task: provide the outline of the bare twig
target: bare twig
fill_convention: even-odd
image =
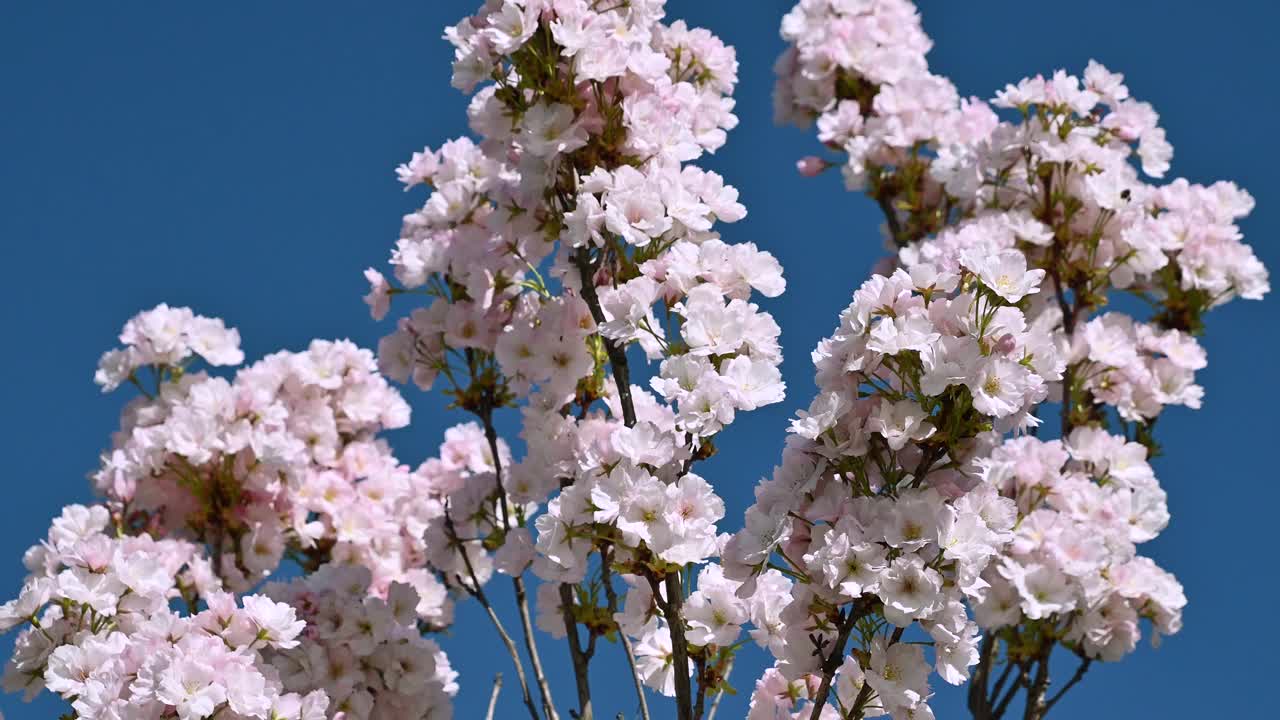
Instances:
[[[626,658],[639,705],[639,709],[642,720],[650,720],[650,716],[646,698],[642,683],[636,671],[634,651],[629,638],[619,627],[618,633]],[[616,591],[612,583],[612,573],[610,565],[612,560],[611,552],[601,551],[602,575],[611,620],[618,611],[618,599]]]
[[[1093,662],[1091,658],[1083,658],[1072,677],[1060,690],[1051,697],[1045,705],[1042,716],[1046,715],[1069,690],[1081,681]]]
[[[1038,720],[1043,717],[1045,710],[1045,695],[1049,682],[1049,659],[1047,650],[1042,650],[1040,657],[1036,659],[1036,668],[1035,677],[1032,683],[1028,688],[1026,703],[1024,709],[1024,720]]]
[[[542,700],[545,715],[548,720],[560,720],[552,700],[550,688],[544,672],[532,625],[526,590],[521,576],[517,575],[512,578],[527,654],[530,659],[531,666]]]
[[[485,716],[486,720],[493,720],[498,697],[502,686],[503,678],[502,673],[497,673],[495,676]]]
[[[471,584],[459,577],[457,582],[482,605],[514,663],[522,693],[522,698],[533,720],[539,720],[539,716],[530,693],[522,662],[517,647],[494,610],[479,582],[470,559],[463,544],[458,542],[455,527],[446,507],[445,520],[446,530],[451,541],[455,543],[464,562]]]
[[[547,720],[559,720],[544,671],[532,626],[526,590],[521,575],[514,575],[512,579],[514,592],[525,646]],[[504,525],[504,531],[509,531],[511,527],[503,479],[503,468],[497,440],[497,434],[492,419],[492,407],[487,403],[479,414],[483,422],[485,434],[493,461],[498,498]]]

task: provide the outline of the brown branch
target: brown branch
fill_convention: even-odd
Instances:
[[[682,613],[683,591],[681,585],[679,573],[669,573],[665,579],[666,601],[662,606],[672,640],[672,662],[675,682],[678,716],[680,720],[692,720],[692,691],[689,674],[688,649]]]
[[[993,718],[1002,718],[1012,700],[1016,695],[1019,688],[1029,686],[1028,678],[1029,676],[1029,670],[1028,666],[1022,663],[1017,663],[1019,670],[1019,674],[1016,680],[1009,688],[1006,694],[997,705],[993,713]]]
[[[694,716],[695,720],[702,720],[705,708],[706,690],[707,686],[706,679],[706,661],[705,656],[701,655],[695,658],[695,673],[698,678],[698,688],[696,696],[694,711]]]
[[[869,604],[860,598],[839,621],[837,637],[829,655],[825,658],[821,666],[822,674],[822,680],[814,700],[814,705],[810,720],[819,720],[830,693],[833,678],[843,659],[845,646],[852,631],[857,622],[867,613]]]
[[[1058,692],[1051,697],[1045,705],[1043,710],[1042,717],[1046,715],[1069,690],[1081,681],[1093,662],[1092,658],[1083,658],[1080,664],[1071,678]]]
[[[567,635],[575,676],[579,706],[578,717],[582,720],[592,720],[593,713],[588,674],[589,657],[582,647],[577,628],[577,622],[573,615],[574,598],[572,585],[568,583],[560,583],[559,588],[562,615]]]
[[[637,422],[630,388],[629,367],[625,349],[602,335],[600,335],[609,358],[612,372],[618,392],[625,426],[633,427]],[[606,321],[598,296],[594,282],[595,268],[591,262],[587,250],[583,248],[577,251],[573,260],[579,270],[582,296],[588,307],[597,326],[602,326]]]
[[[1048,650],[1042,650],[1041,655],[1036,660],[1036,671],[1034,680],[1028,689],[1027,698],[1024,710],[1024,720],[1041,720],[1045,711],[1045,695],[1049,682],[1049,659]]]

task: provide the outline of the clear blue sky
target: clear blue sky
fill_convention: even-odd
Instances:
[[[347,337],[371,347],[388,327],[371,322],[361,301],[363,267],[384,264],[404,213],[422,198],[401,193],[392,169],[412,151],[465,132],[465,98],[449,86],[450,50],[440,29],[472,11],[478,0],[378,3],[376,12],[360,12],[353,3],[8,3],[0,14],[0,219],[6,350],[1,356],[6,497],[0,527],[0,598],[13,597],[24,574],[19,559],[65,503],[91,500],[86,479],[116,425],[121,396],[101,396],[91,381],[94,364],[128,315],[162,301],[191,306],[240,328],[249,359],[279,348],[301,349],[311,337]],[[1168,455],[1154,463],[1170,496],[1172,526],[1145,549],[1182,579],[1190,598],[1185,630],[1155,651],[1145,648],[1121,664],[1100,667],[1059,706],[1060,717],[1122,718],[1248,715],[1271,684],[1278,663],[1260,642],[1279,583],[1267,562],[1280,492],[1272,481],[1274,438],[1264,425],[1276,404],[1274,299],[1260,303],[1236,302],[1210,318],[1204,410],[1172,409],[1159,424]],[[963,94],[988,97],[1006,82],[1059,67],[1080,71],[1091,56],[1124,73],[1134,94],[1155,104],[1175,148],[1174,173],[1201,182],[1233,178],[1254,193],[1259,207],[1242,227],[1266,264],[1280,270],[1275,244],[1280,187],[1275,168],[1275,36],[1280,6],[1248,0],[1152,2],[962,3],[922,2],[934,70],[951,76]],[[782,324],[789,398],[780,405],[743,416],[724,437],[706,473],[728,502],[727,528],[736,527],[756,481],[776,463],[787,417],[814,392],[808,352],[826,334],[879,253],[875,206],[842,190],[836,176],[804,181],[792,171],[794,159],[818,148],[810,133],[771,124],[771,66],[781,47],[776,25],[790,2],[670,0],[671,15],[709,28],[739,49],[738,127],[708,164],[740,189],[750,216],[727,230],[732,240],[753,241],[780,257],[790,282],[786,295],[765,305]],[[480,717],[494,671],[507,673],[501,717],[521,717],[510,666],[475,607],[467,606],[444,644],[462,674],[457,717]],[[409,390],[415,423],[390,437],[402,458],[413,463],[433,453],[444,428],[461,418],[442,412],[440,398]],[[604,657],[592,675],[602,719],[634,707],[620,657]],[[741,718],[762,654],[744,656],[734,676],[743,694],[726,700],[720,718]],[[567,649],[547,638],[542,643],[563,706],[572,698]],[[28,705],[3,695],[0,706],[10,720],[54,717],[56,703]],[[961,693],[942,687],[934,705],[940,718],[961,715]]]

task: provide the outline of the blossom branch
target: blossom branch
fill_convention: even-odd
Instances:
[[[628,361],[625,348],[618,346],[612,339],[601,337],[610,362],[611,370],[619,396],[619,400],[623,415],[623,420],[626,427],[633,427],[637,421],[634,405],[631,395]],[[574,254],[574,262],[579,271],[582,295],[597,326],[603,326],[606,321],[596,289],[594,277],[596,270],[586,248],[581,248]]]
[[[844,657],[845,646],[854,627],[870,611],[870,602],[859,598],[842,617],[838,624],[838,632],[829,654],[824,660],[821,666],[822,679],[817,692],[813,698],[814,706],[809,720],[819,720],[830,693],[833,678]],[[869,691],[869,686],[865,690]]]
[[[866,683],[860,690],[856,698],[850,711],[850,715],[853,720],[861,720],[864,716],[867,703],[870,701],[871,695],[874,689],[870,683]],[[898,643],[904,633],[905,628],[897,627],[891,635],[886,645],[890,647]]]

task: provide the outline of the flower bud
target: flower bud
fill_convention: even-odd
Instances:
[[[797,162],[796,166],[799,174],[805,177],[814,177],[821,173],[829,165],[819,157],[810,155],[802,158]]]

